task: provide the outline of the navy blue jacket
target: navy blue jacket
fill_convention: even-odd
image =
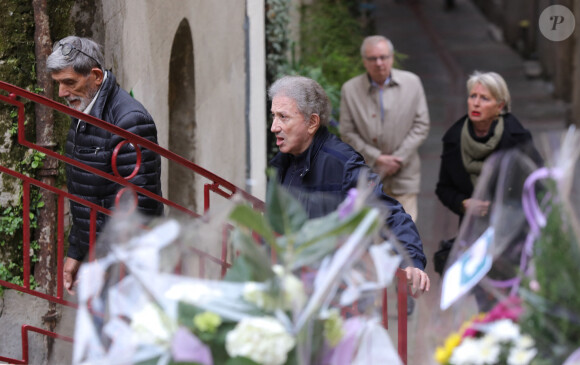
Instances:
[[[453,124],[448,130],[442,138],[443,144],[439,177],[436,187],[436,194],[442,203],[461,218],[463,217],[463,200],[470,198],[474,191],[474,187],[462,161],[460,141],[462,129],[467,116],[467,114]],[[512,114],[508,113],[503,116],[504,122],[504,131],[495,151],[506,150],[517,146],[519,148],[531,157],[536,163],[541,164],[543,159],[533,145],[531,135]]]
[[[279,152],[272,160],[270,164],[277,169],[279,181],[302,203],[311,218],[319,217],[330,213],[335,210],[346,197],[349,190],[357,187],[359,176],[362,171],[367,171],[371,180],[380,181],[365,163],[363,157],[350,146],[329,132],[326,127],[321,127],[317,132],[310,147],[299,156]],[[387,219],[387,225],[407,251],[416,268],[425,269],[426,261],[421,240],[415,224],[399,202],[383,193],[382,184],[377,183],[374,188],[375,195],[385,204],[390,213]]]
[[[89,114],[151,141],[157,144],[157,133],[155,124],[151,116],[141,104],[118,86],[115,77],[110,71]],[[65,148],[66,156],[112,175],[111,159],[113,151],[117,144],[124,140],[123,138],[73,117],[67,137]],[[67,165],[66,170],[68,191],[77,196],[108,209],[114,206],[116,194],[123,187],[116,183],[71,165]],[[89,249],[90,209],[86,206],[70,201],[72,225],[69,237],[69,248],[66,256],[82,261]],[[141,148],[142,155],[141,166],[137,175],[130,182],[161,196],[161,160],[159,155],[149,150]],[[130,143],[121,148],[117,158],[117,168],[121,176],[128,176],[134,171],[136,159],[136,151]],[[149,216],[160,216],[163,211],[163,203],[138,194],[138,207],[140,212]],[[97,232],[101,231],[106,220],[105,215],[97,214]]]

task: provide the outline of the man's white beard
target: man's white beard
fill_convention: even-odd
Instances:
[[[71,98],[67,98],[65,99],[69,107],[70,107],[78,111],[79,111],[83,112],[91,102],[94,97],[98,91],[98,87],[93,90],[89,90],[88,96],[85,98],[78,97],[76,96]],[[80,100],[80,105],[79,103],[76,107],[71,104],[71,102],[78,100]]]

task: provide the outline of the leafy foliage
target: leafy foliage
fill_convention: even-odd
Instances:
[[[23,263],[22,259],[23,241],[23,217],[22,194],[21,192],[18,200],[19,204],[6,206],[2,208],[2,214],[0,217],[0,247],[5,254],[4,260],[0,264],[0,279],[9,282],[19,285],[23,285]],[[31,189],[30,211],[29,215],[30,223],[30,230],[37,229],[38,215],[44,206],[44,202],[40,201],[40,195],[37,189]],[[35,253],[39,251],[40,247],[37,241],[33,240],[30,243],[30,251],[31,265],[38,261],[38,257]],[[0,286],[0,295],[4,288]],[[17,241],[16,247],[11,246]],[[33,279],[31,276],[31,284],[33,284]]]
[[[319,0],[303,7],[302,12],[300,55],[300,61],[303,65],[313,67],[320,67],[324,76],[334,84],[339,86],[352,77],[364,72],[360,54],[360,45],[365,35],[363,30],[358,11],[352,5],[352,1]]]
[[[273,248],[282,264],[292,271],[317,261],[334,251],[339,244],[342,236],[352,232],[369,212],[369,208],[364,208],[341,219],[337,211],[325,216],[310,220],[301,203],[277,183],[276,179],[271,176],[268,186],[265,215],[257,214],[247,215],[249,206],[239,205],[232,211],[230,218],[238,227],[234,241],[240,250],[240,257],[244,258],[246,262],[251,263],[254,270],[258,269],[264,271],[270,270],[270,264],[263,246],[257,246],[252,234],[257,234],[268,246]]]
[[[0,0],[0,35],[0,80],[37,93],[45,92],[37,84],[37,71],[45,65],[38,65],[35,57],[34,14],[31,1],[11,0]],[[3,193],[7,195],[12,194],[11,201],[2,203],[0,210],[4,213],[0,219],[0,244],[2,248],[0,255],[0,279],[17,284],[22,285],[22,207],[21,186],[18,181],[2,173],[0,184]],[[34,177],[42,164],[44,157],[42,153],[35,153],[15,143],[18,132],[16,107],[6,103],[0,103],[0,145],[4,149],[0,156],[0,164],[28,175]],[[74,0],[48,0],[47,9],[49,14],[52,39],[58,39],[75,32],[70,15]],[[58,113],[55,117],[55,128],[54,135],[57,142],[55,149],[63,153],[66,136],[70,121],[66,115]],[[25,108],[25,132],[27,140],[34,141],[36,137],[34,103],[21,99]],[[31,220],[31,228],[36,228],[36,218],[42,203],[38,201],[38,192],[33,190],[31,194],[31,204],[30,209],[34,216]],[[38,250],[37,243],[33,241],[31,245],[31,253],[32,263],[39,259],[34,255]],[[64,165],[59,165],[58,185],[64,183]]]
[[[535,292],[520,289],[527,305],[528,309],[521,322],[524,330],[536,339],[539,353],[538,358],[538,363],[542,364],[563,363],[566,358],[580,344],[580,295],[577,289],[580,282],[580,272],[577,268],[580,258],[580,254],[576,240],[565,214],[560,204],[552,201],[551,210],[547,218],[547,223],[534,246],[533,262],[535,267],[539,290]]]
[[[340,92],[342,84],[349,79],[364,71],[359,51],[363,36],[373,33],[372,23],[363,21],[363,14],[359,9],[358,0],[320,0],[302,6],[300,24],[300,44],[292,43],[289,37],[289,18],[290,4],[288,0],[266,0],[266,32],[267,86],[283,75],[300,75],[314,79],[322,86],[328,95],[333,107],[330,131],[335,134],[339,134],[337,125],[340,102]],[[268,132],[268,161],[277,151],[272,134]],[[267,116],[270,125],[271,121],[268,105]]]
[[[274,82],[282,72],[282,68],[287,64],[287,55],[289,42],[288,33],[290,0],[266,0],[266,7],[265,11],[266,19],[265,31],[266,41],[266,80],[268,85]]]

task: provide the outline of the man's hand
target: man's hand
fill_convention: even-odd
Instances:
[[[468,198],[470,199],[465,199],[463,202],[463,207],[465,212],[468,212],[468,209],[472,208],[473,215],[484,217],[488,213],[490,205],[490,201],[484,201],[472,198]]]
[[[76,294],[73,288],[77,286],[78,280],[76,279],[77,273],[82,262],[77,260],[67,257],[64,266],[63,273],[63,277],[64,287],[70,295]]]
[[[398,157],[390,155],[380,155],[375,162],[375,167],[377,172],[383,177],[387,176],[391,176],[397,173],[400,169],[402,165],[402,160]]]
[[[429,291],[430,287],[430,280],[427,273],[417,268],[411,267],[407,267],[403,270],[405,270],[410,293],[412,297],[417,298],[425,292]]]

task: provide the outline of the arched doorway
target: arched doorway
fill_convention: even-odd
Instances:
[[[183,19],[178,28],[172,43],[169,73],[169,92],[168,96],[169,114],[169,150],[195,163],[196,145],[195,140],[196,132],[195,95],[194,53],[191,29],[187,20]],[[197,212],[195,185],[195,174],[179,165],[169,162],[168,175],[168,199]]]

